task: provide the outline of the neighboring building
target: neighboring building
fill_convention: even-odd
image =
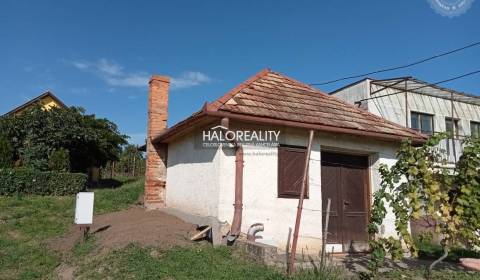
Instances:
[[[21,105],[6,113],[5,115],[13,115],[20,114],[29,108],[36,104],[41,104],[39,105],[43,108],[47,110],[53,107],[66,108],[67,106],[51,92],[47,91],[41,95]]]
[[[380,164],[392,165],[396,162],[395,155],[401,141],[409,137],[415,145],[423,143],[427,137],[415,131],[390,122],[321,92],[308,85],[267,69],[257,74],[214,102],[206,103],[201,110],[186,119],[167,129],[169,77],[153,76],[150,83],[147,142],[147,164],[145,194],[145,206],[150,209],[162,208],[187,220],[211,225],[214,243],[226,235],[229,240],[246,233],[251,225],[257,223],[264,224],[263,238],[257,241],[285,248],[290,228],[294,227],[309,130],[314,130],[315,134],[309,166],[307,192],[300,229],[299,248],[309,249],[311,253],[317,253],[322,243],[322,216],[328,198],[332,199],[328,242],[330,250],[340,251],[363,250],[367,247],[368,236],[366,230],[373,192],[378,189],[380,178],[378,169]],[[237,135],[253,132],[272,131],[279,132],[278,146],[264,146],[244,142],[242,146],[205,147],[205,136],[220,126]],[[393,218],[389,214],[381,231],[384,236],[395,235]],[[221,224],[227,225],[228,231],[222,231]]]
[[[392,79],[376,80],[368,78],[348,85],[330,93],[330,95],[342,99],[363,109],[395,123],[414,129],[427,135],[432,135],[438,132],[446,132],[451,135],[451,139],[444,140],[439,146],[445,153],[445,159],[451,164],[458,160],[462,151],[462,140],[469,135],[480,137],[480,97],[441,87],[410,77],[402,77]]]

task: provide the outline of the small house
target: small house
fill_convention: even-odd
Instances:
[[[169,78],[164,76],[154,76],[150,79],[148,110],[147,161],[145,192],[145,206],[149,209],[162,208],[184,218],[210,221],[214,241],[225,237],[230,241],[249,232],[252,225],[263,224],[263,231],[256,241],[282,248],[286,246],[290,229],[294,226],[304,167],[310,130],[315,131],[309,163],[304,204],[299,237],[299,247],[315,252],[322,246],[322,227],[327,199],[331,200],[330,220],[327,240],[328,248],[337,252],[366,250],[369,237],[366,231],[373,192],[379,187],[380,177],[378,169],[380,164],[394,165],[396,152],[402,140],[409,139],[415,144],[422,144],[426,137],[414,130],[389,121],[324,93],[313,87],[266,68],[216,100],[205,104],[200,110],[184,120],[167,128],[169,89]],[[395,234],[392,216],[388,216],[380,234],[386,236]]]

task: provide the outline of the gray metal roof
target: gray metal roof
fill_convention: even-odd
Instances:
[[[401,78],[396,78],[380,80],[371,80],[372,84],[383,86],[383,87],[396,89],[403,93],[406,88],[408,92],[412,92],[431,96],[450,100],[453,98],[454,102],[455,101],[473,104],[480,106],[480,96],[473,95],[439,86],[438,83],[434,84],[428,83],[417,79],[412,77],[399,77]],[[374,94],[382,91],[383,90],[378,90],[371,93]]]

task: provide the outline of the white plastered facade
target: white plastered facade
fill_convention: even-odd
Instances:
[[[215,217],[219,220],[231,223],[233,216],[233,210],[235,183],[235,156],[232,148],[202,148],[198,145],[202,129],[200,129],[168,144],[166,207],[177,209],[194,215]],[[298,199],[279,198],[277,189],[278,153],[276,147],[259,147],[244,145],[243,201],[242,232],[246,232],[253,223],[263,223],[265,228],[260,241],[284,249],[288,238],[289,228],[294,228]],[[321,172],[321,151],[325,150],[353,154],[369,155],[369,187],[370,197],[379,186],[380,180],[378,169],[381,163],[391,165],[395,163],[395,153],[399,143],[378,141],[372,138],[329,133],[315,132],[309,166],[309,198],[305,200],[301,223],[298,247],[315,254],[322,247],[322,215]],[[308,140],[308,131],[304,129],[297,129],[285,127],[268,127],[269,130],[280,130],[280,144],[306,147]],[[383,236],[395,235],[392,214],[389,213],[382,229]],[[231,129],[266,129],[267,127],[257,125],[233,123]]]

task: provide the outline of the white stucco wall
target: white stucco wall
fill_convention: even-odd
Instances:
[[[217,149],[202,149],[195,145],[195,139],[190,135],[168,144],[167,171],[166,206],[170,208],[175,208],[193,214],[203,216],[218,216],[219,194],[219,173],[221,170],[219,165],[220,161],[219,154]]]
[[[194,138],[201,134],[197,132],[175,141],[169,145],[167,180],[167,206],[198,215],[218,217],[219,221],[231,223],[233,215],[235,176],[235,156],[232,148],[214,149],[197,149]],[[285,249],[289,228],[294,228],[298,199],[278,198],[277,185],[278,154],[276,148],[244,146],[244,180],[242,232],[246,232],[252,223],[263,223],[266,229],[261,234],[264,242]],[[321,246],[322,230],[321,161],[321,150],[346,152],[369,155],[370,163],[370,188],[372,192],[378,189],[380,179],[378,168],[381,163],[391,165],[395,163],[395,152],[398,144],[378,141],[368,138],[322,133],[316,132],[311,154],[309,176],[309,199],[305,199],[300,230],[299,247],[313,254],[317,252]],[[267,128],[281,130],[280,144],[307,146],[308,131],[283,127],[279,128]],[[383,232],[385,236],[394,235],[393,218],[390,213],[385,222]],[[254,128],[250,125],[233,124],[231,129]]]
[[[278,198],[277,182],[278,152],[276,147],[271,148],[248,146],[244,146],[244,202],[242,232],[246,232],[253,223],[263,223],[266,229],[259,235],[263,237],[263,242],[282,248],[286,246],[289,229],[294,227],[296,211],[298,203],[297,199]],[[322,227],[321,212],[320,163],[320,147],[318,139],[314,140],[310,162],[309,181],[309,199],[304,200],[304,207],[312,210],[304,210],[302,217],[302,224],[299,242],[299,247],[306,247],[308,242],[308,249],[319,249],[321,244],[321,231]],[[224,154],[221,166],[223,175],[221,179],[219,214],[220,220],[231,221],[233,215],[234,183],[234,155]],[[307,146],[308,136],[291,134],[282,135],[282,144],[301,146]]]

